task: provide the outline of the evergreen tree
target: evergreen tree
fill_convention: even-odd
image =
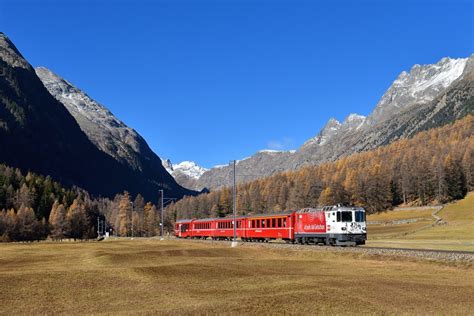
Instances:
[[[69,208],[66,217],[69,230],[68,235],[69,237],[75,240],[84,238],[84,236],[88,230],[87,223],[86,211],[84,206],[79,199],[75,199],[72,204]],[[58,209],[59,211],[59,206]]]
[[[466,186],[463,172],[460,164],[456,161],[450,152],[446,157],[444,161],[445,177],[447,188],[447,193],[450,199],[459,199],[463,197],[466,193]]]
[[[120,199],[119,207],[118,222],[118,232],[120,236],[125,237],[130,235],[131,229],[131,219],[132,207],[130,197],[128,192],[124,192],[124,193]]]
[[[68,223],[66,217],[66,211],[65,206],[56,201],[53,206],[50,215],[49,220],[50,226],[50,235],[53,240],[62,240],[66,236],[68,229]]]
[[[145,236],[149,237],[154,236],[155,236],[158,228],[157,211],[156,207],[151,203],[150,202],[145,205],[144,210],[144,226]]]
[[[15,226],[18,233],[16,240],[23,241],[33,241],[38,234],[37,230],[38,226],[37,220],[33,209],[24,205],[21,205],[17,213]]]

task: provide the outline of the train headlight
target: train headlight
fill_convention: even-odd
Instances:
[[[366,227],[361,228],[365,231],[366,229]]]
[[[346,227],[342,227],[341,230],[345,231],[346,229]]]

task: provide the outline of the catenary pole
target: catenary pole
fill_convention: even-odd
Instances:
[[[161,193],[161,240],[164,240],[164,190],[162,189],[158,191],[162,192]]]
[[[133,201],[130,202],[132,207],[131,226],[131,237],[133,240],[134,234],[134,228],[133,221],[134,207],[134,203]]]
[[[231,246],[234,247],[238,246],[237,245],[237,230],[236,211],[236,160],[233,160],[233,241]]]

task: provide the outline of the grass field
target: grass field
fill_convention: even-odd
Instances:
[[[353,313],[470,314],[474,309],[474,271],[472,267],[403,258],[372,256],[362,254],[304,250],[276,249],[265,247],[246,247],[230,248],[226,242],[217,244],[183,241],[136,240],[76,243],[0,244],[0,314],[77,313],[149,313],[182,314],[228,313],[275,314]]]
[[[445,223],[442,225],[434,225],[435,221],[431,214],[434,209],[391,211],[376,214],[368,216],[368,221],[379,222],[376,224],[368,225],[368,233],[369,239],[366,244],[370,246],[422,248],[427,249],[458,250],[474,251],[474,192],[470,192],[463,200],[445,206],[438,214]],[[393,222],[416,219],[415,222],[396,224]]]

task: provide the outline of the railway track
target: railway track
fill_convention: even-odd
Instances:
[[[460,261],[474,263],[474,251],[443,250],[429,249],[405,248],[377,247],[366,246],[348,247],[338,247],[312,244],[308,245],[294,244],[279,241],[263,242],[245,242],[239,241],[239,245],[245,247],[267,247],[287,249],[292,249],[296,250],[300,249],[320,251],[341,252],[363,253],[377,255],[399,256],[406,257],[411,257],[449,261]],[[200,240],[192,240],[196,242],[217,243],[229,243],[229,241],[221,240]]]

